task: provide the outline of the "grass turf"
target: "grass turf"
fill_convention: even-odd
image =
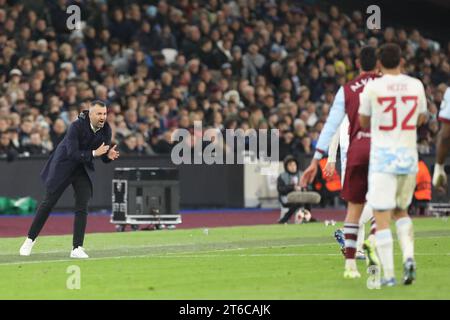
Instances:
[[[87,234],[85,248],[92,258],[82,261],[68,259],[72,236],[45,236],[39,238],[30,257],[20,257],[17,252],[24,238],[0,238],[0,299],[450,299],[450,225],[447,220],[434,218],[414,219],[416,255],[418,267],[418,281],[413,285],[369,290],[366,285],[367,275],[364,261],[357,262],[363,278],[355,280],[343,280],[343,259],[333,235],[335,228],[320,223],[302,225],[278,225],[243,227],[201,229],[142,232]],[[81,289],[71,291],[65,286],[69,276],[68,267],[74,265],[79,266],[81,274]],[[397,281],[401,281],[402,268],[400,251],[397,244],[395,250],[395,258]]]

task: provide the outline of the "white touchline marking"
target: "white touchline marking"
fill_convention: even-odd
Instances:
[[[129,246],[108,247],[98,247],[94,250],[124,250],[128,249],[132,250],[138,248],[138,249],[151,248],[171,247],[184,246],[190,246],[188,245],[194,246],[199,244],[197,243],[177,243],[173,244],[166,244],[144,245]],[[38,254],[61,253],[68,251],[65,249],[63,250],[55,250],[43,251],[39,251]],[[0,257],[2,256],[0,253]],[[7,254],[10,255],[12,254]]]
[[[112,259],[137,258],[153,257],[156,258],[165,258],[202,257],[208,257],[208,255],[203,255],[197,253],[211,253],[218,252],[237,251],[253,249],[265,249],[287,247],[321,246],[324,246],[336,244],[336,242],[332,242],[328,243],[308,243],[285,245],[261,246],[257,247],[235,248],[229,248],[210,250],[199,250],[180,252],[170,252],[163,255],[159,254],[151,254],[115,256],[92,258],[85,260],[71,259],[73,258],[64,259],[23,261],[9,262],[0,262],[0,266],[7,265],[18,265],[27,264],[46,263],[76,261],[92,261]],[[343,255],[340,253],[333,254],[321,253],[288,253],[286,254],[260,254],[267,256],[281,256],[285,255],[294,256],[327,256]],[[431,256],[438,255],[450,255],[450,253],[415,253],[415,255]],[[150,248],[169,246],[182,246],[186,244],[174,244],[172,245],[143,246],[139,248]],[[417,237],[416,239],[448,238],[449,236],[431,236],[429,237]],[[239,256],[244,257],[248,257],[255,256],[255,254],[227,255],[233,257]],[[213,257],[226,257],[226,255],[216,255]],[[123,247],[123,249],[129,248],[131,250],[137,247]],[[50,253],[61,253],[67,251],[56,251]],[[49,252],[38,252],[38,254],[44,254]],[[188,255],[196,252],[198,255]],[[111,248],[110,250],[117,249],[115,248]]]
[[[163,244],[141,245],[109,247],[99,247],[94,250],[121,250],[128,249],[132,250],[137,248],[139,249],[150,248],[178,247],[189,246],[204,245],[209,243],[194,242],[196,243],[183,243]],[[278,245],[259,247],[248,247],[251,248],[267,248],[274,247],[272,248],[283,247],[312,246],[318,246],[334,244],[337,242],[328,242],[326,243],[305,243],[288,245]],[[57,250],[39,251],[38,254],[59,253],[66,252],[66,249],[62,250]],[[446,236],[438,236],[420,237],[416,237],[416,239],[432,239],[449,238],[450,235]],[[274,239],[262,239],[259,241],[280,241],[286,239],[293,239],[291,238],[276,238]],[[248,249],[247,248],[236,248],[218,249],[212,251],[220,251],[237,250]],[[214,242],[213,244],[218,245],[222,244],[226,245],[231,243],[229,242]],[[5,255],[10,255],[15,253],[8,253]],[[303,239],[309,239],[307,237]],[[2,255],[0,253],[0,258]]]
[[[335,242],[331,242],[329,243],[305,243],[299,244],[279,245],[263,246],[253,247],[249,247],[241,248],[243,247],[234,248],[230,248],[211,250],[199,250],[195,251],[179,252],[170,252],[166,254],[168,255],[174,255],[178,254],[180,255],[194,253],[202,252],[206,253],[213,252],[239,251],[243,250],[252,249],[266,249],[275,248],[294,247],[315,246],[320,246],[335,245]]]
[[[342,253],[287,253],[285,254],[248,254],[226,255],[212,255],[208,254],[188,255],[182,254],[184,255],[163,255],[147,256],[154,258],[207,258],[230,257],[276,257],[307,256],[342,256]],[[415,256],[431,256],[440,255],[438,256],[446,255],[450,255],[450,253],[445,253],[443,254],[439,253],[416,253]],[[397,256],[403,256],[399,253],[393,255]]]
[[[136,255],[124,256],[106,257],[90,258],[85,260],[73,259],[47,260],[24,261],[18,262],[14,262],[0,263],[0,267],[10,265],[20,265],[42,263],[74,262],[75,261],[84,261],[88,262],[91,261],[115,259],[122,259],[153,258],[162,259],[167,258],[171,259],[182,258],[208,258],[233,257],[231,258],[240,257],[284,257],[307,256],[341,256],[341,253],[299,253],[261,254],[239,254],[235,255],[231,254],[226,255],[218,254],[217,255],[211,254],[200,254],[194,255],[185,253],[177,255],[172,253],[170,255],[169,253],[164,255],[158,254],[150,254]],[[415,256],[450,256],[450,253],[415,253]],[[401,256],[401,253],[395,254],[395,256]]]
[[[143,249],[147,248],[150,249],[154,248],[175,247],[191,246],[202,245],[208,245],[208,243],[177,243],[175,244],[166,244],[146,245],[132,246],[110,247],[97,248],[94,250],[126,250]],[[209,251],[205,251],[201,250],[203,252],[230,251],[237,250],[253,249],[257,249],[285,247],[313,246],[331,245],[336,243],[334,241],[329,243],[310,243],[279,245],[268,246],[237,248],[233,248],[217,249]],[[63,253],[68,250],[51,250],[49,251],[40,251],[35,254]],[[228,245],[231,243],[224,242],[219,243],[211,243],[211,245]],[[178,252],[167,253],[170,254],[176,253],[175,254],[195,252],[199,252],[199,250],[194,251]],[[84,249],[89,250],[89,247]],[[12,255],[12,253],[6,255]],[[269,242],[270,240],[265,239]],[[2,256],[0,253],[0,257]]]
[[[163,255],[159,254],[151,254],[153,253],[138,255],[112,256],[106,257],[90,258],[86,260],[78,260],[79,261],[86,261],[112,259],[134,258],[149,257],[166,257],[170,258],[173,257],[177,257],[174,255],[178,255],[181,257],[189,254],[202,252],[206,253],[215,252],[237,251],[249,249],[267,249],[281,247],[299,247],[313,245],[317,246],[322,245],[329,245],[333,243],[321,244],[305,244],[289,245],[267,246],[254,247],[242,248],[232,248],[212,250],[204,250],[206,251],[199,250],[180,252],[170,252]],[[0,262],[0,266],[5,265],[12,265],[29,264],[50,262],[57,262],[78,261],[75,259],[56,259],[52,260],[40,260],[13,262]],[[39,254],[43,254],[45,252],[39,252]],[[152,245],[147,248],[151,249]],[[134,249],[131,246],[130,249]],[[59,253],[62,251],[56,251]]]

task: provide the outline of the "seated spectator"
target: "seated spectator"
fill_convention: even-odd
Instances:
[[[155,155],[155,153],[152,149],[150,145],[146,142],[144,137],[141,133],[137,133],[136,136],[136,147],[138,155],[148,156],[151,155]]]
[[[294,134],[291,132],[286,130],[286,131],[281,134],[279,145],[279,153],[280,159],[285,159],[288,155],[292,154],[293,148]]]
[[[1,132],[0,135],[0,158],[7,159],[8,162],[13,160],[17,157],[18,153],[16,149],[11,142],[10,135],[8,132]]]
[[[135,134],[131,134],[127,136],[126,136],[124,140],[120,143],[118,148],[121,154],[125,156],[130,155],[139,155],[139,152],[137,143],[137,139]]]
[[[23,147],[29,144],[31,139],[31,134],[34,126],[34,122],[28,116],[28,118],[22,121],[20,128],[19,137],[20,145]]]
[[[50,132],[51,142],[52,140],[53,148],[55,149],[60,142],[61,142],[65,135],[66,131],[66,125],[62,119],[56,119],[54,123]]]
[[[300,212],[302,222],[316,221],[311,217],[311,205],[308,204],[304,205],[294,204],[296,205],[288,204],[287,201],[287,195],[294,191],[301,191],[302,189],[299,184],[301,174],[302,174],[299,170],[297,160],[291,156],[287,156],[284,161],[284,172],[280,174],[277,180],[277,188],[279,195],[279,199],[281,206],[281,213],[280,218],[278,221],[279,224],[287,223],[292,216],[297,213]]]
[[[156,140],[154,146],[153,144],[153,148],[157,154],[170,154],[174,145],[172,141],[171,135],[171,131],[166,131],[161,139],[156,138],[153,140]]]
[[[14,128],[9,128],[8,131],[11,144],[13,147],[17,152],[18,153],[20,153],[21,147],[19,137],[19,130]]]
[[[33,155],[43,155],[48,154],[48,150],[44,148],[42,142],[40,133],[36,131],[35,131],[31,133],[30,138],[30,142],[24,146],[23,147],[23,153],[30,156]]]

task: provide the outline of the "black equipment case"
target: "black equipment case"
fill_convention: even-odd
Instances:
[[[181,216],[179,213],[179,204],[180,200],[179,191],[179,172],[177,168],[163,168],[149,167],[147,168],[115,168],[112,183],[112,208],[111,223],[116,224],[117,231],[124,231],[127,224],[130,224],[135,231],[141,224],[152,224],[158,229],[162,226],[168,226],[175,227],[175,225],[181,223]]]

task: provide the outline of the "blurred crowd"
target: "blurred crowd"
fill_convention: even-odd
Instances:
[[[192,129],[194,121],[202,121],[203,129],[214,128],[222,132],[226,129],[279,129],[280,159],[289,154],[299,157],[312,153],[338,87],[357,75],[356,57],[363,45],[378,47],[385,42],[397,42],[402,46],[405,62],[405,72],[421,79],[425,86],[428,99],[429,122],[419,129],[419,153],[434,154],[436,135],[438,129],[437,112],[449,79],[450,43],[440,44],[422,35],[419,30],[386,28],[379,30],[367,30],[364,15],[358,11],[345,13],[335,6],[319,6],[314,0],[300,6],[297,1],[239,0],[116,1],[112,0],[74,1],[57,0],[46,6],[23,5],[23,1],[0,1],[0,157],[11,159],[18,155],[37,155],[50,153],[62,139],[69,125],[93,98],[104,100],[108,105],[108,120],[122,155],[149,155],[170,153],[174,144],[170,136],[179,128]],[[81,9],[81,30],[68,31],[66,7],[76,3]],[[194,137],[190,144],[203,143]]]

